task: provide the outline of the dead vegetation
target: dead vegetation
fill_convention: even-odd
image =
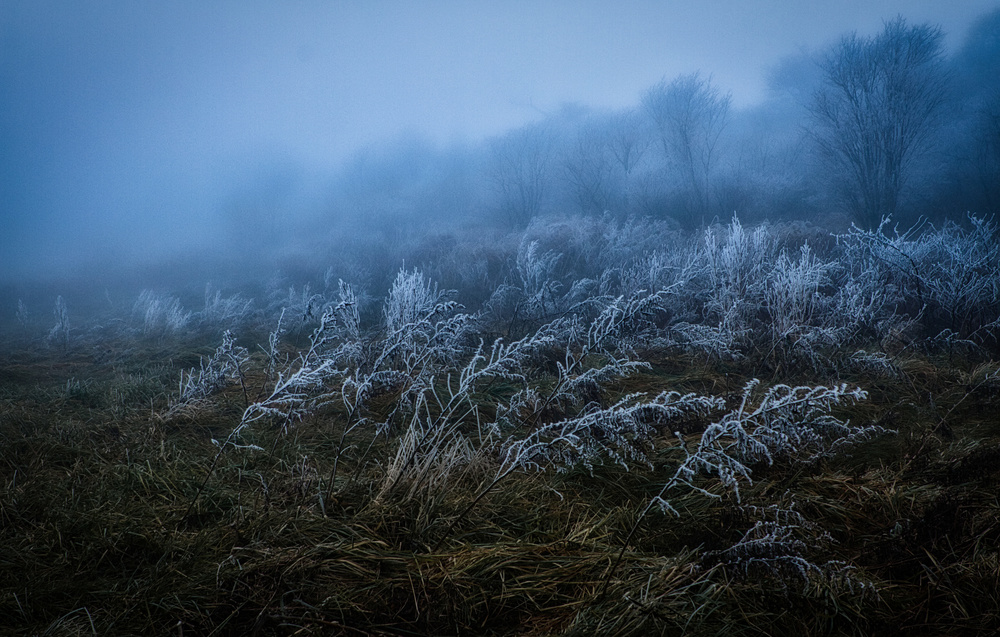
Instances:
[[[12,635],[173,634],[558,635],[986,634],[1000,630],[1000,441],[995,289],[956,275],[976,295],[935,314],[930,289],[951,275],[914,266],[935,237],[851,235],[844,253],[782,252],[765,230],[746,231],[735,220],[649,276],[651,294],[613,274],[589,279],[555,273],[556,257],[523,247],[510,260],[513,275],[473,314],[416,270],[400,270],[379,311],[342,281],[319,292],[289,293],[273,306],[254,312],[245,297],[213,297],[212,312],[187,312],[169,297],[143,294],[126,321],[89,326],[57,302],[58,339],[47,329],[11,331],[0,352],[0,628]],[[748,240],[771,260],[745,258]],[[618,274],[646,258],[628,257]],[[957,331],[941,325],[958,314]]]

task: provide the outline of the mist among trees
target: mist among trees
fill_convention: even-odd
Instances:
[[[688,231],[737,217],[744,223],[802,221],[840,232],[854,224],[865,230],[877,229],[885,217],[906,228],[920,221],[961,223],[969,212],[988,218],[997,213],[998,86],[994,70],[1000,51],[996,45],[997,13],[981,17],[955,53],[947,54],[940,29],[894,17],[874,36],[846,35],[824,49],[794,54],[771,70],[771,97],[760,105],[736,109],[726,88],[698,71],[662,80],[642,93],[631,108],[607,113],[573,103],[492,139],[444,148],[413,138],[359,152],[342,170],[320,205],[281,224],[281,233],[267,232],[269,248],[310,258],[332,246],[387,239],[394,250],[432,234],[447,242],[465,233],[519,231],[533,224],[569,217],[656,220]],[[276,219],[284,213],[279,202],[269,208]],[[234,226],[245,227],[239,210],[233,212]]]
[[[991,192],[997,83],[991,62],[996,62],[996,13],[980,18],[957,53],[946,57],[941,30],[929,24],[910,24],[901,16],[887,22],[881,32],[869,37],[850,34],[825,49],[788,58],[771,73],[772,98],[755,108],[734,109],[726,89],[698,71],[661,81],[644,92],[633,108],[617,112],[594,112],[582,105],[571,105],[474,148],[433,150],[409,160],[431,166],[453,158],[469,166],[472,179],[455,180],[462,221],[523,227],[542,214],[642,216],[671,220],[686,228],[736,216],[747,221],[830,218],[872,229],[887,215],[907,225],[922,217],[934,220],[955,219],[970,211],[985,215],[996,213]],[[395,179],[412,178],[411,188],[435,188],[434,192],[399,192],[398,208],[426,211],[419,203],[440,195],[441,183],[424,183],[426,165],[419,176],[396,174]],[[386,176],[404,167],[385,163]]]
[[[305,634],[931,634],[1000,631],[997,401],[1000,382],[1000,17],[1000,10],[980,18],[954,53],[937,27],[893,17],[874,35],[847,34],[825,48],[791,55],[771,71],[768,101],[737,109],[727,88],[697,70],[656,82],[626,108],[608,113],[572,103],[495,137],[442,147],[412,136],[361,151],[320,181],[297,162],[272,157],[219,204],[218,224],[202,246],[126,268],[98,260],[70,275],[4,280],[0,291],[0,580],[0,627],[16,634]]]

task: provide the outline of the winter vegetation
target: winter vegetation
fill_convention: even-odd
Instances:
[[[849,35],[816,60],[817,81],[787,123],[810,122],[807,134],[791,134],[779,123],[759,145],[745,113],[710,78],[694,73],[652,86],[631,111],[609,114],[566,112],[501,136],[460,160],[430,153],[394,175],[357,163],[336,188],[345,208],[379,221],[379,231],[346,222],[304,256],[256,235],[238,259],[282,265],[278,273],[223,274],[211,282],[162,276],[132,287],[7,284],[0,304],[0,624],[15,634],[938,634],[1000,631],[1000,518],[995,490],[1000,473],[1000,227],[996,222],[997,79],[959,76],[944,55],[939,30],[897,19],[872,39]],[[996,13],[984,18],[956,59],[1000,29]],[[947,108],[961,94],[970,108]]]

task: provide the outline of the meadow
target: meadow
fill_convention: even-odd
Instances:
[[[0,627],[9,635],[246,634],[445,635],[984,634],[1000,630],[1000,418],[1000,235],[990,219],[834,232],[801,222],[744,226],[737,220],[696,229],[607,217],[536,220],[526,230],[433,236],[412,244],[348,250],[332,265],[270,279],[205,287],[205,281],[129,292],[48,289],[6,296],[0,336]]]

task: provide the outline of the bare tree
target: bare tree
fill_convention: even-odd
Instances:
[[[613,159],[604,146],[600,129],[592,125],[582,127],[576,134],[575,142],[569,149],[563,161],[563,168],[570,195],[583,213],[594,213],[599,214],[614,207],[616,203],[615,165]]]
[[[523,227],[540,212],[548,186],[549,168],[552,152],[552,140],[548,130],[540,124],[517,129],[495,140],[492,146],[488,171],[488,176],[502,212],[514,227]]]
[[[605,138],[605,145],[612,155],[624,174],[630,176],[642,160],[650,144],[650,138],[643,126],[640,114],[632,109],[613,114],[608,123],[608,127]]]
[[[682,75],[669,82],[663,80],[645,93],[642,99],[642,106],[654,124],[666,158],[668,171],[679,171],[684,183],[687,212],[695,216],[704,216],[710,209],[710,180],[716,159],[715,152],[719,138],[727,122],[731,103],[731,94],[721,94],[706,78],[697,73]]]
[[[648,127],[644,123],[641,113],[632,109],[613,114],[608,122],[608,126],[604,140],[604,146],[614,159],[621,177],[621,204],[625,212],[630,210],[634,204],[635,174],[647,152],[651,143]]]
[[[816,93],[809,109],[813,125],[812,134],[819,157],[831,178],[835,196],[860,225],[866,228],[878,227],[882,217],[896,213],[915,159],[928,149],[946,99],[948,79],[943,62],[941,29],[927,25],[908,26],[901,16],[884,25],[882,32],[870,39],[853,34],[843,38],[821,62],[825,83]]]
[[[592,117],[577,128],[574,140],[567,150],[563,162],[564,174],[569,195],[584,213],[599,213],[613,211],[625,214],[629,213],[633,205],[634,175],[651,143],[649,127],[640,113],[631,109]]]

